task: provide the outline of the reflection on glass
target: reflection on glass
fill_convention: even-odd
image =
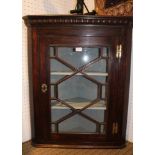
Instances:
[[[89,60],[89,56],[85,54],[85,56],[84,54],[82,59],[84,62],[88,62]]]

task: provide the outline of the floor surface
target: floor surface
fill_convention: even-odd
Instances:
[[[54,148],[36,148],[31,145],[31,142],[25,142],[27,143],[23,143],[22,148],[22,153],[23,151],[22,155],[133,155],[133,144],[131,143],[127,143],[127,146],[125,148],[121,149],[70,149]]]

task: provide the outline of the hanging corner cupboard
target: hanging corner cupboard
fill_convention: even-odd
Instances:
[[[119,17],[97,16],[78,16],[74,15],[54,16],[33,16],[24,16],[23,18],[28,28],[28,45],[29,67],[30,95],[30,101],[32,105],[32,109],[33,143],[35,146],[46,147],[101,148],[121,148],[125,145],[128,103],[130,68],[131,46],[132,22],[132,17]]]

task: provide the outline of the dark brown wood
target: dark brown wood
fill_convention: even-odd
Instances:
[[[126,146],[126,142],[121,142],[123,143],[117,142],[105,142],[101,144],[96,145],[84,144],[86,145],[82,144],[77,144],[79,143],[75,144],[77,145],[69,144],[68,145],[64,143],[62,144],[53,144],[55,143],[51,144],[53,143],[49,144],[37,144],[33,142],[32,141],[32,145],[36,147],[43,148],[52,148],[50,147],[55,148],[63,148],[67,149],[65,148],[81,149],[81,148],[84,149],[120,149],[125,147]]]
[[[58,85],[56,83],[54,86],[54,93],[56,98],[58,98]]]
[[[28,26],[38,26],[36,27],[42,26],[57,25],[61,24],[66,25],[70,24],[73,25],[79,25],[77,24],[87,25],[91,24],[92,25],[126,25],[132,25],[132,17],[129,16],[123,17],[104,16],[100,16],[78,15],[57,15],[53,16],[43,15],[32,15],[28,16],[24,16],[23,19],[25,20],[25,24]]]
[[[125,138],[127,117],[129,89],[130,69],[131,45],[132,23],[132,17],[117,17],[95,16],[76,16],[72,15],[54,16],[36,16],[27,16],[23,17],[25,23],[28,27],[28,36],[29,70],[30,92],[30,103],[32,106],[32,112],[31,112],[33,132],[33,141],[35,145],[43,147],[44,146],[52,146],[82,148],[120,148],[125,145]],[[53,99],[62,102],[58,97],[58,84],[70,78],[78,73],[82,73],[84,77],[97,84],[98,84],[98,92],[97,99],[91,102],[90,104],[79,110],[75,109],[64,102],[64,104],[70,108],[73,111],[60,120],[62,121],[78,113],[96,124],[96,133],[68,134],[60,134],[59,131],[58,122],[53,122],[56,127],[56,133],[51,133],[51,110],[50,99],[51,101],[50,92],[50,81],[49,72],[50,74],[49,62],[49,58],[56,59],[74,71],[72,74],[61,79],[56,83],[55,90],[55,96]],[[101,96],[101,85],[104,85],[82,72],[87,68],[87,67],[103,58],[107,60],[108,77],[106,80],[106,94],[105,98],[107,101],[107,109],[105,113],[105,117],[104,122],[99,122],[82,113],[82,111],[94,104]],[[58,57],[58,47],[96,47],[100,49],[99,56],[87,64],[78,69]],[[116,57],[116,47],[118,44],[122,44],[123,48],[122,58],[119,61]],[[108,47],[108,56],[106,57],[101,56],[103,52],[103,47]],[[54,57],[49,57],[49,48],[50,46],[54,47]],[[41,90],[41,85],[45,83],[48,87],[47,92],[43,93]],[[112,133],[113,127],[113,123],[118,124],[118,132],[114,134]],[[105,124],[105,134],[100,133],[101,124]]]
[[[64,148],[68,148],[69,149],[75,147],[73,148],[78,148],[78,150],[72,149],[72,152],[69,151],[71,155],[77,151],[80,153],[78,154],[91,154],[94,150],[96,154],[101,154],[102,151],[102,154],[108,154],[110,152],[112,154],[116,154],[117,151],[119,154],[123,154],[123,153],[131,155],[132,153],[133,155],[133,144],[130,142],[126,142],[126,148],[122,148],[121,150],[119,149],[120,150],[113,149],[111,146],[112,150],[106,149],[99,150],[101,149],[92,150],[95,148],[95,146],[92,146],[92,149],[80,149],[81,147],[86,148],[90,148],[89,146],[85,147],[81,145],[82,146],[66,145],[54,145],[56,146],[52,145],[48,144],[49,145],[42,144],[44,145],[39,145],[35,146],[37,145],[34,146],[38,148],[34,148],[32,144],[32,143],[31,139],[30,141],[25,141],[27,142],[22,143],[22,152],[24,155],[33,152],[33,154],[38,153],[44,152],[44,154],[61,154],[62,151],[68,151]],[[55,147],[55,149],[46,149],[46,147]],[[104,148],[105,148],[104,146],[100,146],[100,147],[97,148]],[[42,147],[44,148],[39,148]],[[97,147],[96,145],[96,149]],[[122,147],[124,147],[123,145]]]
[[[33,43],[32,39],[34,36],[32,34],[32,28],[29,27],[28,30],[28,39],[27,37],[28,43],[28,65],[29,63],[28,68],[29,84],[29,95],[30,111],[31,127],[31,133],[32,137],[35,137],[35,133],[34,128],[35,124],[34,119],[34,106],[33,102],[34,104],[33,100],[34,102],[33,89],[34,91],[33,82],[33,71],[34,73],[33,66],[34,66],[33,61],[34,63],[33,58],[33,54],[32,50],[33,52],[34,42]]]

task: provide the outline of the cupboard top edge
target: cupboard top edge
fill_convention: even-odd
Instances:
[[[42,26],[57,25],[61,24],[68,25],[88,25],[127,25],[132,27],[133,19],[133,17],[131,16],[108,16],[90,15],[26,15],[28,16],[24,16],[23,19],[27,27],[36,26]]]

